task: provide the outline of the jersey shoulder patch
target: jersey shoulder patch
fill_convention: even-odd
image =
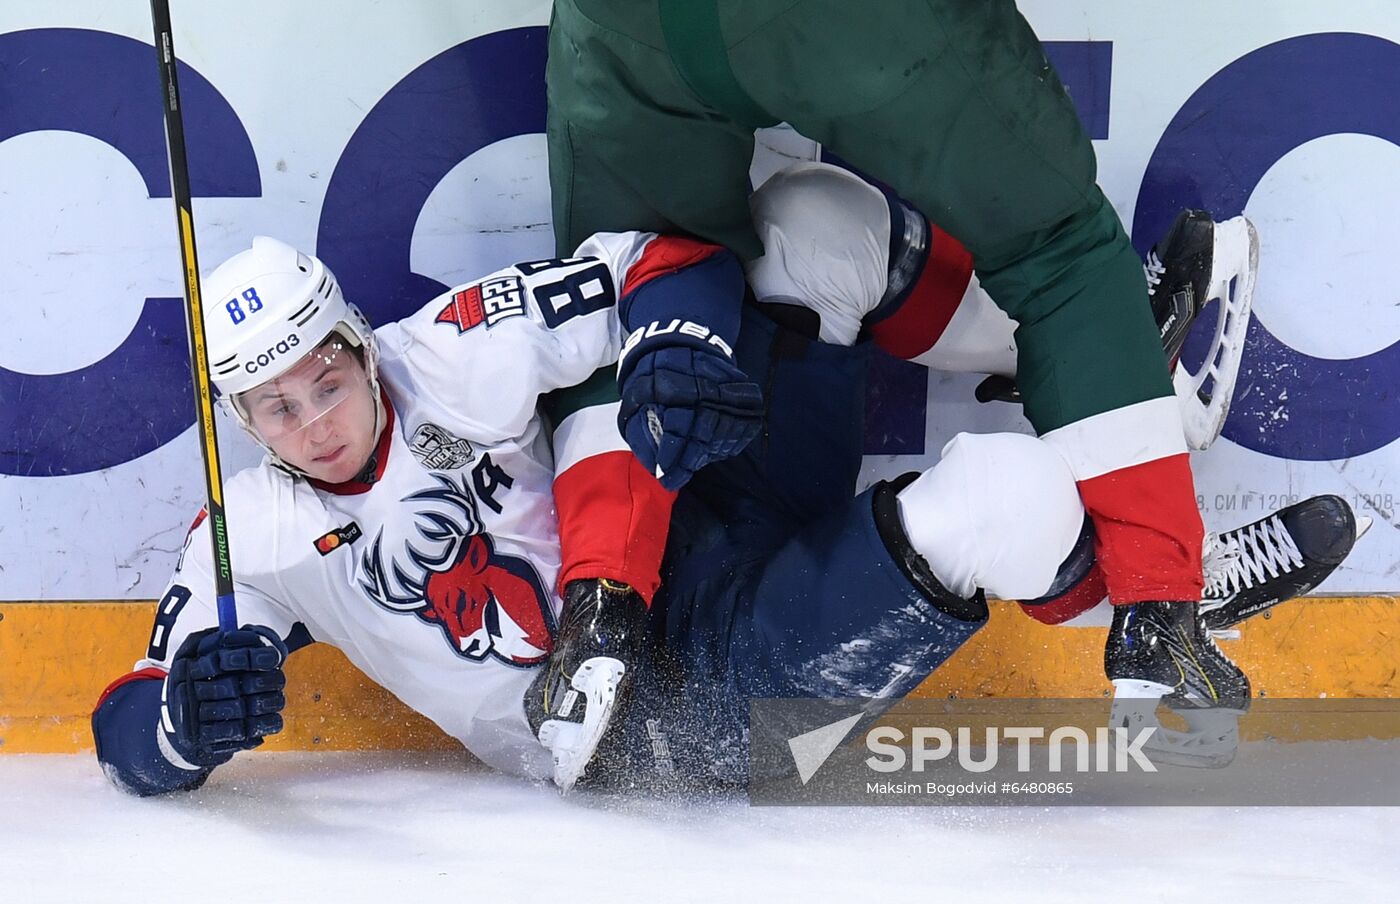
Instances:
[[[492,276],[480,282],[463,287],[453,292],[445,306],[437,313],[434,323],[453,326],[459,335],[484,324],[488,329],[509,318],[524,315],[526,311],[523,282],[520,277],[508,274]]]

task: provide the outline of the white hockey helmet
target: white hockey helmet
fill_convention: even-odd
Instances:
[[[201,290],[211,379],[221,397],[239,421],[271,455],[277,464],[290,470],[252,426],[238,395],[281,376],[336,334],[359,352],[376,408],[375,435],[384,422],[377,375],[377,348],[372,327],[358,308],[345,300],[338,282],[323,262],[273,238],[257,235],[249,249],[232,256],[202,280]]]

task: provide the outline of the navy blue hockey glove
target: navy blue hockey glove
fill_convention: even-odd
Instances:
[[[763,411],[762,391],[719,348],[697,348],[686,344],[634,349],[620,370],[621,405],[618,425],[637,459],[669,490],[677,490],[706,464],[738,455],[759,432]]]
[[[288,652],[284,643],[270,628],[248,625],[226,634],[213,627],[188,636],[175,655],[162,694],[161,727],[173,751],[193,766],[212,767],[228,761],[236,751],[253,749],[263,743],[263,738],[282,730],[285,678],[282,668]]]

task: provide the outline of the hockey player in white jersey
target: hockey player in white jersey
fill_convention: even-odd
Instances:
[[[580,249],[580,258],[520,264],[451,291],[405,320],[372,330],[320,261],[266,237],[221,266],[204,281],[212,378],[231,411],[268,453],[265,462],[228,480],[226,492],[239,617],[249,627],[226,636],[215,631],[206,520],[197,519],[158,610],[149,649],[134,671],[109,687],[93,718],[99,756],[116,783],[141,794],[194,786],[215,766],[280,728],[281,664],[288,652],[314,639],[337,646],[361,669],[498,769],[533,776],[551,775],[551,759],[527,722],[522,699],[553,649],[565,593],[596,616],[600,596],[613,606],[641,607],[654,591],[671,498],[637,463],[618,432],[614,371],[624,335],[618,320],[617,290],[627,290],[642,309],[689,265],[690,246],[630,234],[599,239]],[[758,394],[738,373],[729,422],[742,444],[746,421],[756,426]],[[581,657],[596,652],[588,642],[623,643],[631,618],[600,638],[589,623],[572,632]]]
[[[117,785],[145,794],[198,786],[216,766],[280,728],[282,664],[289,651],[313,639],[337,645],[359,667],[498,769],[570,784],[588,761],[593,738],[579,738],[595,702],[555,651],[564,603],[585,645],[623,641],[635,696],[601,754],[613,774],[645,766],[625,748],[640,743],[662,773],[679,765],[719,779],[742,773],[742,707],[755,695],[869,696],[892,700],[912,689],[985,621],[984,593],[1029,601],[1082,576],[1084,515],[1070,471],[1053,448],[1025,436],[958,437],[935,468],[852,496],[861,449],[864,372],[873,344],[826,329],[842,318],[860,324],[862,297],[836,311],[812,294],[744,306],[742,327],[723,315],[744,285],[736,260],[713,245],[645,234],[595,236],[573,259],[522,264],[445,294],[408,319],[371,332],[319,261],[263,238],[207,281],[214,380],[235,414],[268,450],[267,462],[230,480],[227,494],[242,630],[221,636],[214,628],[205,523],[198,523],[158,610],[148,655],[105,693],[93,717],[99,758]],[[593,530],[626,537],[607,523],[637,511],[631,458],[617,430],[618,405],[587,406],[590,381],[611,381],[620,356],[623,428],[638,456],[673,484],[683,482],[660,591],[645,621],[646,637],[589,636],[605,607],[657,589],[650,569],[574,551]],[[1332,564],[1289,589],[1304,591],[1336,566]],[[539,410],[555,409],[552,437]]]

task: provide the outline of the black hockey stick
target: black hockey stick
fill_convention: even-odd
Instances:
[[[172,186],[183,265],[187,328],[197,416],[204,468],[213,559],[219,629],[228,633],[238,628],[223,498],[223,492],[201,301],[188,168],[168,0],[151,0]]]

